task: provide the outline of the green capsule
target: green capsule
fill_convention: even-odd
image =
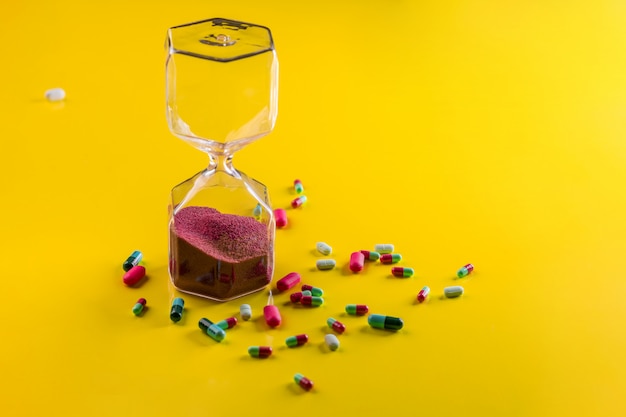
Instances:
[[[137,302],[133,307],[132,311],[135,316],[139,316],[143,310],[146,303],[147,302],[145,298],[140,298]]]
[[[393,330],[399,330],[403,327],[403,323],[402,319],[394,317],[381,315],[377,314],[373,314],[368,317],[368,322],[371,327],[380,329]]]
[[[413,276],[414,272],[413,268],[401,267],[393,267],[391,272],[393,276],[401,278],[407,278]]]
[[[287,338],[285,342],[288,347],[294,347],[303,345],[307,343],[308,341],[308,335],[304,334],[298,334],[300,335],[291,336]]]
[[[346,312],[351,315],[356,315],[361,316],[366,314],[369,310],[368,305],[349,304],[345,307]]]
[[[304,296],[305,295],[311,295],[319,297],[323,295],[323,291],[321,288],[315,287],[305,284],[301,287]],[[305,294],[305,292],[309,292],[309,294]]]
[[[213,322],[206,318],[202,318],[199,322],[199,328],[202,330],[212,338],[220,343],[226,336],[225,331],[213,323]]]
[[[469,264],[465,265],[457,271],[457,276],[458,278],[462,278],[468,275],[473,271],[474,267],[472,264]]]
[[[301,291],[302,296],[312,296],[312,292],[309,290],[305,290]]]
[[[248,352],[251,357],[260,358],[266,358],[272,355],[272,348],[269,346],[252,346],[248,348]]]
[[[173,322],[177,322],[181,320],[184,306],[184,300],[178,297],[173,300],[170,314],[170,318]]]
[[[365,260],[372,261],[377,261],[380,257],[380,253],[373,251],[361,250],[360,252],[364,255],[365,259]]]
[[[314,296],[305,296],[304,294],[300,300],[301,305],[307,305],[316,307],[320,306],[324,303],[324,299],[322,297]]]
[[[395,253],[391,254],[385,254],[381,255],[380,260],[381,263],[386,264],[390,264],[399,262],[402,258],[401,254]]]

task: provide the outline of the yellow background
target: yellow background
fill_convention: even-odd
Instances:
[[[626,412],[625,260],[626,212],[626,3],[619,1],[319,1],[312,2],[252,1],[28,1],[5,3],[0,14],[2,49],[0,108],[2,220],[2,319],[0,351],[0,413],[4,416],[203,416],[334,415],[581,416],[623,416]],[[167,317],[175,292],[167,275],[167,205],[171,187],[205,167],[208,158],[169,133],[164,112],[164,39],[168,27],[212,17],[227,17],[271,27],[281,64],[279,113],[276,131],[235,155],[235,166],[268,186],[274,207],[289,206],[292,180],[301,177],[310,203],[290,212],[290,228],[276,231],[276,279],[294,270],[327,292],[324,307],[299,310],[285,303],[287,295],[276,296],[285,320],[281,328],[268,331],[260,315],[268,294],[264,291],[223,305],[186,295],[185,319],[174,325]],[[375,243],[394,243],[416,276],[405,280],[389,278],[389,267],[371,264],[358,276],[345,272],[350,251],[372,248]],[[202,316],[217,320],[236,314],[242,301],[253,305],[255,320],[240,323],[220,345],[201,333],[196,324]],[[406,327],[398,333],[370,330],[364,317],[346,317],[342,308],[349,302],[365,302],[373,312],[403,317]],[[138,289],[123,286],[121,264],[134,249],[143,250],[149,277]],[[476,264],[475,273],[461,282],[467,293],[458,300],[440,299],[444,286],[455,285],[454,272],[467,261]],[[329,352],[322,346],[326,318],[333,316],[348,326],[337,352]],[[315,241],[330,243],[340,267],[330,272],[315,271]],[[270,344],[276,351],[268,361],[248,358],[247,346]],[[283,339],[297,333],[309,333],[310,343],[298,349],[286,349]],[[45,102],[43,92],[58,85],[68,92],[64,103]],[[313,380],[316,388],[307,394],[292,382],[297,371]],[[149,309],[136,319],[130,311],[138,297],[147,297]],[[424,284],[432,288],[430,302],[418,306],[414,297]]]

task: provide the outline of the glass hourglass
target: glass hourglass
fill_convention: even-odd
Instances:
[[[169,270],[172,283],[178,290],[220,301],[227,301],[262,289],[271,282],[274,264],[275,222],[266,186],[234,168],[232,161],[235,152],[272,131],[277,113],[278,63],[270,30],[264,26],[218,18],[215,18],[169,28],[166,44],[166,106],[169,128],[174,135],[209,155],[209,166],[173,188],[169,210]]]

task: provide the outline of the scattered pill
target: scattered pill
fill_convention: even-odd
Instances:
[[[252,315],[252,310],[250,305],[248,304],[242,304],[240,307],[240,312],[241,318],[245,321],[247,321],[251,319]]]
[[[288,347],[294,347],[303,345],[307,343],[308,341],[308,335],[304,334],[298,334],[300,335],[291,336],[286,339],[285,342]]]
[[[401,267],[393,267],[391,272],[393,276],[401,278],[407,278],[413,276],[414,272],[413,268]]]
[[[402,256],[399,254],[395,253],[393,254],[385,254],[381,255],[380,260],[381,263],[385,264],[389,264],[396,263],[402,260]]]
[[[444,288],[444,293],[445,297],[450,298],[455,298],[461,296],[464,292],[464,288],[460,286],[452,286]]]
[[[299,373],[296,373],[294,377],[294,381],[302,388],[307,391],[311,390],[313,387],[313,382]]]
[[[316,247],[317,250],[322,254],[326,256],[330,255],[332,252],[332,247],[327,244],[324,242],[317,242]]]
[[[336,261],[333,259],[321,259],[316,262],[316,267],[320,270],[329,270],[333,269],[336,265]]]
[[[473,263],[472,265],[471,263],[465,265],[457,271],[457,276],[458,278],[462,278],[470,274],[474,269]]]
[[[302,296],[312,296],[312,292],[309,290],[303,290],[302,292],[301,290]]]
[[[280,325],[282,319],[279,311],[277,306],[273,305],[273,297],[270,289],[268,300],[268,304],[265,306],[263,311],[265,320],[268,326],[274,328]]]
[[[327,321],[328,326],[332,328],[336,332],[341,334],[345,332],[345,325],[333,318],[328,318]]]
[[[352,315],[356,315],[360,316],[364,315],[368,313],[369,309],[367,305],[350,304],[346,305],[345,310],[348,314]]]
[[[144,308],[147,302],[145,298],[139,298],[137,302],[134,306],[132,310],[133,314],[136,316],[140,315]]]
[[[54,89],[50,89],[45,92],[45,97],[47,100],[52,102],[59,101],[63,100],[66,96],[66,95],[65,91],[61,88],[52,88]]]
[[[402,319],[396,317],[386,316],[377,314],[373,314],[368,317],[368,323],[371,327],[380,329],[393,330],[399,330],[403,327],[403,323]]]
[[[302,298],[303,294],[302,292],[295,292],[290,295],[290,300],[292,303],[296,303],[300,302],[301,298]]]
[[[350,257],[350,261],[349,266],[350,270],[354,272],[359,272],[363,269],[364,263],[364,255],[360,252],[353,252]]]
[[[175,323],[181,320],[184,306],[184,300],[178,297],[173,299],[172,305],[170,313],[170,319]]]
[[[323,294],[323,290],[320,288],[311,286],[311,285],[304,284],[301,286],[301,290],[304,291],[310,291],[312,296],[322,296]]]
[[[221,342],[226,336],[225,331],[207,318],[201,318],[198,324],[200,329],[216,341]]]
[[[304,192],[303,187],[301,180],[297,179],[295,180],[294,181],[294,186],[296,193],[300,194]]]
[[[394,245],[392,244],[376,244],[374,250],[380,254],[388,254],[393,252],[394,250]]]
[[[237,323],[237,319],[234,317],[229,317],[214,324],[223,330],[227,330],[233,328]]]
[[[132,253],[123,264],[123,270],[127,272],[128,271],[133,267],[138,265],[139,263],[142,259],[142,254],[141,252],[136,250],[136,251],[132,252]]]
[[[340,344],[340,343],[336,335],[330,333],[325,335],[324,339],[326,344],[331,351],[335,351],[339,348]]]
[[[419,292],[417,296],[417,300],[421,303],[425,301],[428,296],[430,292],[430,288],[428,286],[424,286]]]
[[[291,204],[292,208],[296,208],[300,207],[305,203],[307,202],[307,197],[303,195],[300,196],[296,198],[297,199],[292,200]]]
[[[276,223],[276,227],[280,228],[285,227],[288,223],[286,211],[283,209],[279,208],[274,210],[275,219]]]
[[[272,348],[268,346],[252,346],[248,348],[248,352],[251,357],[260,358],[266,358],[272,355]]]
[[[295,272],[291,272],[282,278],[277,281],[276,286],[279,291],[286,291],[291,288],[297,285],[301,280],[301,275]]]
[[[379,260],[380,256],[380,253],[373,251],[362,250],[360,251],[364,256],[365,260],[370,261],[375,261]]]
[[[262,206],[258,203],[253,210],[253,215],[258,221],[261,217],[262,213]]]
[[[123,281],[126,285],[130,286],[134,285],[140,281],[146,274],[146,269],[142,266],[138,265],[133,267],[126,272],[123,277]]]
[[[324,299],[321,297],[315,296],[311,296],[303,295],[300,301],[301,304],[304,305],[317,307],[322,305],[324,303]]]

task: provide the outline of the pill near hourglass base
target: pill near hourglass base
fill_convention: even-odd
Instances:
[[[316,247],[317,250],[322,254],[326,256],[330,255],[332,252],[332,247],[324,242],[317,242]]]
[[[276,286],[279,291],[286,291],[291,288],[297,285],[301,280],[301,275],[295,272],[291,272],[282,278],[277,281]]]
[[[364,265],[364,255],[360,252],[353,252],[350,257],[349,267],[352,272],[359,272],[363,269]]]
[[[170,319],[175,323],[180,321],[182,317],[184,306],[184,301],[182,298],[178,297],[174,298],[172,302],[172,306],[170,312]]]
[[[333,259],[321,259],[316,262],[316,265],[317,269],[322,270],[329,270],[333,269],[336,265],[336,261]]]
[[[253,210],[253,215],[258,221],[261,217],[262,213],[262,206],[259,204],[257,204],[255,208]]]
[[[63,100],[66,96],[66,95],[65,91],[61,88],[54,88],[46,91],[44,95],[47,100],[53,102],[59,101]]]
[[[142,260],[142,256],[143,256],[141,252],[137,250],[136,250],[132,252],[132,253],[123,264],[123,270],[127,272],[128,271],[133,267],[138,265],[141,260]]]
[[[460,286],[451,286],[449,287],[444,288],[444,293],[445,297],[450,298],[456,298],[464,294],[464,288]]]
[[[240,307],[240,312],[241,318],[245,321],[247,321],[251,319],[252,315],[252,310],[250,305],[248,304],[242,304]]]
[[[146,274],[145,267],[138,265],[133,267],[126,272],[123,277],[123,281],[126,285],[130,286],[134,285],[140,281]]]
[[[288,224],[287,215],[285,210],[280,208],[274,210],[275,219],[276,223],[276,227],[280,228],[284,227]]]

